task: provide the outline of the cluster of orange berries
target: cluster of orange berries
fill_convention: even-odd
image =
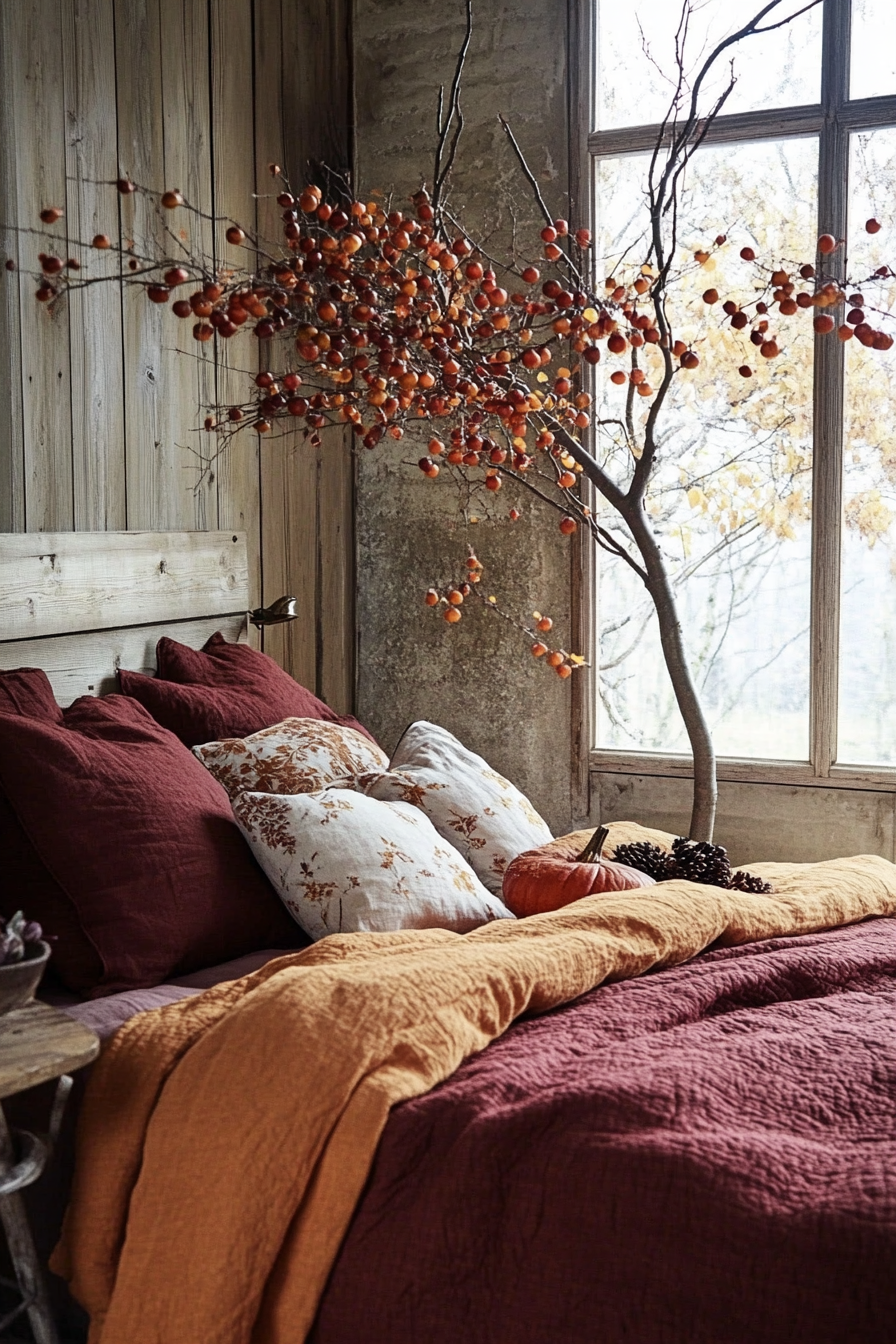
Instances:
[[[424,598],[425,604],[430,607],[444,605],[443,617],[448,624],[457,624],[461,619],[462,614],[460,610],[465,598],[470,596],[473,586],[480,583],[483,567],[477,557],[471,553],[466,563],[466,578],[457,585],[449,585],[442,594],[435,588],[427,589]]]
[[[551,667],[561,679],[569,678],[576,666],[581,666],[581,660],[572,658],[563,649],[552,649],[540,638],[536,638],[531,646],[531,654],[537,659],[544,659],[545,664]],[[536,623],[535,628],[539,634],[547,634],[553,627],[553,622],[551,618],[535,611],[534,618]]]
[[[262,341],[285,335],[295,350],[303,376],[316,384],[305,397],[292,396],[277,380],[263,384],[251,402],[221,408],[206,421],[209,428],[229,432],[245,423],[266,434],[278,417],[299,416],[312,432],[337,421],[349,422],[368,448],[387,434],[400,439],[407,417],[469,419],[477,408],[508,431],[516,460],[526,455],[527,417],[546,412],[574,432],[588,428],[590,395],[573,390],[573,373],[562,367],[544,395],[527,386],[530,375],[540,382],[559,342],[590,364],[600,361],[602,341],[614,355],[660,339],[649,318],[635,307],[651,282],[642,274],[630,289],[611,279],[602,298],[588,292],[577,267],[581,250],[591,246],[590,232],[559,218],[542,230],[543,258],[558,270],[543,281],[539,266],[528,264],[502,281],[465,235],[443,237],[426,192],[416,193],[413,214],[358,200],[335,206],[325,201],[319,188],[309,184],[297,196],[284,187],[275,197],[281,212],[285,254],[256,272],[209,268],[205,263],[127,262],[152,303],[170,304],[176,317],[194,320],[193,336],[199,342],[230,338],[244,327]],[[44,256],[40,299],[48,302],[60,292],[54,277],[80,263]],[[191,209],[179,191],[167,190],[157,198],[164,210]],[[237,223],[230,223],[225,234],[232,247],[257,245]],[[103,251],[113,246],[108,234],[96,234],[90,246]],[[43,212],[43,222],[52,225],[63,213],[53,206]],[[636,373],[634,380],[641,396],[651,394],[646,378]],[[487,468],[491,491],[501,488],[500,474]],[[137,190],[128,179],[115,183],[122,194]],[[697,358],[682,348],[686,368]],[[176,291],[190,284],[194,291],[179,298]]]
[[[786,317],[795,315],[801,310],[830,308],[842,303],[850,305],[845,321],[839,325],[829,313],[820,312],[813,318],[813,330],[820,335],[830,334],[836,329],[839,339],[845,342],[855,337],[864,346],[882,351],[892,349],[894,337],[874,327],[867,321],[864,296],[859,292],[848,293],[833,280],[819,283],[815,267],[807,262],[798,268],[798,275],[803,282],[816,281],[815,288],[798,290],[795,282],[787,271],[779,268],[770,273],[771,303],[777,306],[778,313]],[[770,332],[769,303],[757,301],[753,320],[734,300],[727,300],[721,305],[735,331],[750,327],[749,338],[763,358],[774,359],[782,352],[778,339]],[[825,257],[836,252],[842,242],[829,233],[818,238],[818,252]],[[709,288],[701,296],[709,307],[720,301],[718,289]],[[745,245],[740,251],[740,258],[754,263],[757,259],[754,248]],[[865,228],[870,235],[879,232],[881,224],[873,218],[866,221]],[[875,272],[875,278],[885,278],[893,274],[885,265]],[[738,369],[742,377],[749,378],[753,373],[752,366],[745,364]],[[694,255],[699,262],[709,254],[699,252]]]
[[[424,604],[431,608],[442,607],[443,619],[450,625],[458,624],[462,617],[461,607],[473,591],[473,587],[481,582],[483,565],[472,551],[466,562],[466,578],[457,585],[449,585],[441,592],[434,587],[429,588],[424,595]],[[540,636],[551,631],[553,627],[553,619],[538,612],[534,612],[535,627],[534,631],[522,627],[533,641],[531,648],[532,655],[537,659],[543,658],[546,665],[551,667],[562,680],[568,678],[576,667],[581,666],[584,660],[561,649],[551,649]],[[486,600],[486,606],[497,607],[496,599],[490,596]]]

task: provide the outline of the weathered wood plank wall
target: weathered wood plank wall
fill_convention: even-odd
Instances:
[[[0,531],[235,528],[248,533],[251,592],[266,603],[287,590],[300,597],[301,620],[266,634],[266,649],[337,708],[350,708],[354,681],[354,474],[350,444],[330,441],[314,451],[297,432],[260,445],[248,431],[196,491],[196,438],[200,405],[218,395],[245,398],[246,370],[255,367],[260,354],[248,333],[199,361],[188,328],[118,285],[96,287],[49,314],[34,303],[32,278],[20,272],[0,281]],[[42,205],[65,204],[67,237],[146,238],[158,225],[139,195],[117,200],[102,183],[123,174],[152,187],[177,187],[210,214],[250,219],[255,210],[269,237],[280,233],[267,165],[275,159],[299,182],[313,160],[343,171],[351,161],[349,0],[45,0],[0,0],[0,225],[34,226]],[[37,243],[0,227],[0,254],[26,266]],[[223,262],[235,258],[220,224],[192,241]]]

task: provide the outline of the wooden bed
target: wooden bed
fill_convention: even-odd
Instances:
[[[551,999],[545,987],[562,957],[550,958],[534,987],[555,1009],[522,1014],[488,1047],[463,1048],[437,1087],[407,1088],[363,1164],[352,1158],[363,1193],[332,1236],[332,1261],[309,1265],[276,1260],[307,1314],[297,1334],[287,1296],[267,1303],[279,1323],[263,1344],[494,1344],[625,1344],[786,1344],[889,1344],[896,1301],[896,1189],[892,1175],[894,1115],[892,1032],[896,1002],[896,925],[891,917],[837,927],[819,923],[754,940],[703,942],[683,965],[657,958],[655,973],[576,989]],[[244,537],[222,533],[11,534],[0,538],[0,669],[42,667],[60,703],[115,690],[116,667],[153,672],[155,643],[164,633],[197,648],[218,629],[230,640],[246,639],[249,595]],[[236,1230],[261,1227],[282,1190],[303,1189],[299,1175],[295,1113],[310,1114],[324,1088],[315,1085],[309,1042],[331,1068],[328,1016],[296,992],[291,1037],[273,998],[262,1049],[247,1048],[237,1019],[229,1039],[234,1071],[247,1074],[236,1102],[205,1111],[194,1136],[173,1124],[160,1166],[184,1173],[160,1204],[167,1210],[187,1188],[186,1174],[206,1182],[185,1211],[199,1219],[183,1250],[156,1218],[146,1232],[177,1265],[158,1282],[147,1279],[116,1309],[140,1314],[141,1327],[108,1332],[115,1344],[180,1344],[158,1321],[166,1310],[179,1314],[209,1281],[195,1250],[200,1235],[214,1240],[231,1215]],[[356,974],[323,968],[315,983],[352,1008],[358,1027],[342,1034],[346,1078],[356,1077],[353,1034],[405,997],[411,1003],[397,1039],[410,1041],[438,1009],[426,960],[366,978],[361,954]],[[241,1241],[212,1246],[225,1268],[208,1293],[213,1314],[229,1291],[234,1314],[244,1309],[242,1285],[232,1271]],[[142,1008],[175,1001],[217,981],[193,975],[146,992],[158,997],[127,1008],[117,1025]],[[249,1216],[228,1196],[220,1219],[207,1217],[200,1198],[239,1177]],[[488,951],[476,973],[485,985],[504,934],[491,927],[459,941]],[[287,1136],[274,1158],[261,1147],[248,1098]],[[130,1044],[137,1067],[155,1049],[153,1015],[144,1012]],[[93,1168],[78,1159],[89,1194],[109,1164],[108,1137],[97,1130]],[[253,1153],[272,1185],[251,1182],[233,1152]],[[192,1099],[211,1086],[200,1050],[192,1059]],[[297,977],[327,950],[319,944],[286,973]],[[189,1332],[181,1337],[248,1341],[246,1333]],[[70,1009],[87,1023],[111,998]],[[280,1245],[256,1275],[259,1300]],[[474,1024],[479,980],[464,986]],[[253,1076],[266,1050],[280,1067]],[[508,983],[519,984],[523,961],[508,964]],[[282,1197],[284,1227],[291,1226],[295,1205]],[[425,1064],[431,1046],[422,1038],[415,1056]],[[409,996],[404,978],[414,974],[419,991]],[[215,1169],[216,1153],[228,1153],[226,1169]],[[86,1227],[99,1227],[87,1200]],[[297,1067],[281,1069],[284,1047]]]

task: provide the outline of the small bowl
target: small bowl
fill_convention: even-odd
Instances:
[[[26,944],[25,958],[21,961],[0,966],[0,1015],[23,1006],[32,1000],[40,982],[51,951],[49,944],[44,941]]]

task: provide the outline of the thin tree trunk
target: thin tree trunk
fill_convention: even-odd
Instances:
[[[712,841],[717,801],[716,761],[711,735],[691,673],[685,649],[675,598],[663,558],[645,513],[638,505],[624,511],[624,515],[643,560],[647,574],[646,585],[656,609],[664,658],[692,751],[694,774],[693,806],[689,834],[692,840]]]

